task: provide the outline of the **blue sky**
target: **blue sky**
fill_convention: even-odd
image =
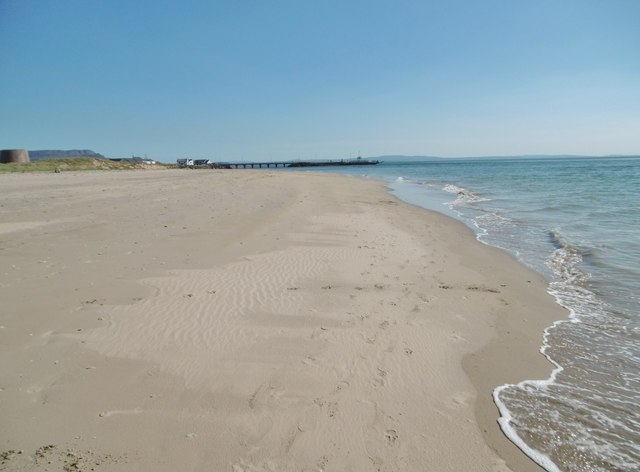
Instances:
[[[145,154],[168,162],[180,157],[203,157],[225,160],[258,159],[329,158],[394,154],[453,156],[529,154],[640,154],[640,0],[573,0],[325,1],[210,0],[206,1],[118,0],[0,0],[0,148],[55,149],[89,148],[114,158]]]

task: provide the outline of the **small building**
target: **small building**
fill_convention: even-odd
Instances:
[[[146,164],[151,165],[156,164],[156,161],[153,160],[146,157],[146,155],[143,159],[143,157],[133,156],[131,159],[132,162]]]
[[[29,153],[26,149],[9,149],[7,150],[0,150],[0,163],[30,163]]]

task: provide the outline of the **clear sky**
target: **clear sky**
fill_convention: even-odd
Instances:
[[[330,158],[395,154],[452,156],[530,154],[640,154],[640,0],[449,0],[445,1],[223,0],[189,1],[139,0],[0,0],[0,148],[55,149],[89,148],[111,157],[143,155],[166,161],[187,157],[227,160],[252,159]]]

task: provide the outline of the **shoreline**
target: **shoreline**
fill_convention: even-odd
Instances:
[[[497,321],[490,326],[496,331],[490,341],[475,352],[469,353],[463,357],[462,364],[463,369],[479,394],[476,400],[475,415],[487,445],[495,451],[509,464],[517,464],[516,470],[531,471],[540,471],[545,470],[505,435],[498,425],[499,412],[493,398],[494,389],[506,384],[515,384],[527,380],[544,380],[549,378],[551,374],[557,367],[542,354],[541,349],[545,330],[557,322],[568,320],[570,311],[561,306],[548,290],[548,282],[543,275],[526,266],[505,250],[480,241],[471,228],[449,215],[405,201],[393,194],[391,189],[387,188],[389,194],[404,204],[426,213],[432,218],[440,218],[462,234],[466,233],[476,243],[476,247],[484,248],[498,260],[509,267],[509,274],[520,272],[525,276],[528,287],[520,293],[524,295],[517,310],[524,318],[514,319],[508,308],[497,311]],[[454,249],[468,256],[474,249],[462,243]],[[540,306],[549,313],[542,316],[536,312]],[[515,350],[522,358],[513,357]],[[539,288],[544,288],[544,295],[540,295]]]
[[[1,450],[25,449],[18,462],[45,444],[71,448],[88,463],[88,449],[110,470],[125,470],[133,464],[145,471],[215,464],[221,470],[279,469],[342,470],[366,468],[420,470],[426,465],[438,470],[542,470],[501,433],[491,394],[496,386],[547,376],[553,368],[539,352],[544,328],[567,314],[546,291],[546,281],[503,251],[481,243],[464,223],[396,199],[381,183],[336,174],[246,172],[168,172],[0,176],[7,184],[3,238],[4,252],[13,270],[4,274],[0,288],[12,312],[2,320],[2,401],[0,413],[9,428],[0,435]],[[43,426],[30,435],[29,416]],[[207,451],[204,444],[219,444],[224,452]],[[26,284],[37,288],[38,297],[30,297]],[[461,442],[470,457],[459,457]],[[21,196],[26,184],[33,194]]]

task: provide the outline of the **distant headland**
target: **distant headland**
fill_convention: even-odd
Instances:
[[[76,157],[89,157],[99,159],[107,159],[104,155],[90,150],[81,150],[76,149],[72,150],[37,150],[29,151],[29,156],[32,161],[47,159],[69,158]]]

